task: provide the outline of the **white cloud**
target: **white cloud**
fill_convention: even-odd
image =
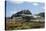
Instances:
[[[24,2],[23,0],[9,0],[9,2],[13,3],[13,4],[20,4]],[[7,0],[8,1],[8,0]]]
[[[40,5],[37,3],[33,3],[34,6]]]
[[[12,2],[13,3],[20,4],[24,2],[24,1],[29,2],[45,2],[42,0],[6,0]]]

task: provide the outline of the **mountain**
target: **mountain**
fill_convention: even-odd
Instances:
[[[40,12],[42,13],[37,14],[37,16],[45,17],[45,13],[44,12]]]
[[[20,17],[22,13],[23,14],[28,14],[26,15],[31,14],[33,14],[28,10],[24,10],[17,12],[17,13],[12,15],[11,18],[16,17]]]

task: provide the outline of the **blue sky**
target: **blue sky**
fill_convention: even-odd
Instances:
[[[6,6],[6,17],[9,17],[13,14],[25,9],[29,9],[30,11],[31,13],[32,11],[32,15],[37,14],[41,12],[44,12],[45,8],[44,10],[44,3],[36,2],[29,2],[17,3],[13,2],[15,3],[7,1]]]

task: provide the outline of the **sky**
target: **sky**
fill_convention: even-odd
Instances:
[[[25,9],[27,10],[27,9],[33,14],[31,15],[37,14],[41,12],[45,12],[44,9],[45,11],[44,6],[45,6],[44,3],[38,2],[29,2],[23,1],[25,2],[21,1],[17,2],[19,1],[15,2],[16,1],[7,1],[6,6],[6,17],[9,17],[18,12]]]

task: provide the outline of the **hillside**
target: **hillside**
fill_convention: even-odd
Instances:
[[[23,30],[23,29],[33,29],[36,28],[37,29],[37,28],[44,28],[45,25],[45,21],[42,21],[42,20],[45,20],[45,18],[42,17],[37,17],[37,18],[35,18],[33,16],[31,16],[32,14],[29,10],[23,10],[14,14],[11,17],[6,17],[6,30]],[[43,13],[37,14],[41,16],[43,15]],[[22,15],[23,13],[24,15]],[[26,15],[26,16],[25,16]],[[27,15],[28,15],[28,16]],[[30,16],[29,16],[30,15]]]

